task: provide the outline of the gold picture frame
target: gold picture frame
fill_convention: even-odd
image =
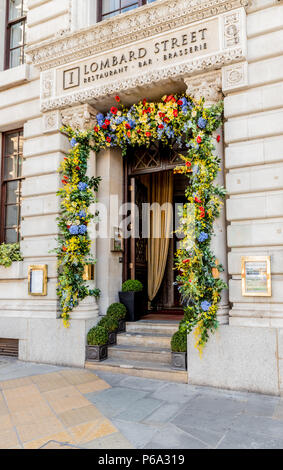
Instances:
[[[242,290],[242,296],[263,297],[271,297],[272,293],[271,284],[271,263],[270,256],[247,256],[241,258],[241,268]]]
[[[32,265],[28,267],[28,294],[32,296],[46,296],[47,294],[47,265]]]

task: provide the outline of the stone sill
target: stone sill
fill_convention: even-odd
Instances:
[[[10,267],[6,268],[4,266],[0,266],[0,281],[3,280],[18,279],[22,279],[24,278],[23,271],[23,262],[13,262],[13,263]]]
[[[30,81],[30,65],[28,64],[24,64],[17,67],[16,67],[0,72],[0,91],[2,91],[6,89],[20,85],[29,81]]]

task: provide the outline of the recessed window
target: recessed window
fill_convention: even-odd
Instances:
[[[131,10],[146,4],[152,3],[156,0],[98,0],[98,21],[101,21]]]
[[[7,16],[6,39],[6,68],[12,68],[20,65],[24,63],[25,59],[24,52],[26,40],[26,15],[27,11],[26,0],[7,0]]]
[[[21,209],[21,195],[22,173],[23,145],[23,131],[21,130],[3,133],[3,146],[2,177],[1,200],[1,238],[4,243],[15,243],[20,241]]]

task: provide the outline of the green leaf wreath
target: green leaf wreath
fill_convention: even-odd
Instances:
[[[159,141],[168,146],[187,147],[187,153],[181,155],[184,163],[175,168],[175,173],[185,174],[188,178],[188,185],[185,193],[187,202],[181,215],[183,236],[176,254],[175,267],[178,271],[177,282],[184,309],[184,319],[180,325],[180,330],[191,332],[194,328],[197,340],[196,345],[200,350],[208,340],[209,332],[217,328],[217,310],[222,291],[227,285],[214,273],[223,271],[223,267],[218,264],[215,256],[210,249],[214,221],[219,216],[225,195],[225,189],[214,182],[220,169],[220,159],[215,153],[215,139],[220,140],[220,136],[214,136],[214,132],[222,125],[223,102],[209,108],[204,107],[204,100],[196,101],[185,95],[165,95],[160,102],[149,102],[145,99],[127,108],[121,105],[119,96],[116,96],[116,103],[106,114],[98,113],[96,126],[88,131],[80,132],[68,127],[62,130],[68,135],[71,145],[71,149],[60,167],[63,187],[59,192],[61,199],[61,215],[59,219],[60,236],[58,249],[59,269],[59,284],[58,289],[64,321],[68,321],[70,313],[80,300],[89,295],[99,295],[98,290],[92,291],[87,288],[83,280],[83,271],[89,255],[91,243],[87,231],[88,224],[93,216],[89,212],[89,205],[95,201],[94,192],[98,190],[100,178],[90,178],[86,176],[88,159],[91,150],[97,152],[102,149],[113,147],[120,147],[125,158],[130,147],[149,146],[152,141]]]

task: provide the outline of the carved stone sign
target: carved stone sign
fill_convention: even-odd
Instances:
[[[45,65],[42,60],[43,52],[37,51],[37,57],[41,56],[41,111],[47,111],[103,99],[103,97],[173,78],[181,78],[203,73],[209,70],[218,69],[245,60],[246,56],[246,14],[244,8],[238,8],[228,12],[219,14],[203,20],[178,25],[177,20],[173,23],[174,27],[154,33],[142,39],[136,39],[134,35],[132,40],[126,39],[117,43],[116,47],[111,43],[109,49],[103,47],[101,51],[97,42],[97,47],[90,47],[87,55],[83,39],[87,32],[78,33],[73,41],[75,45],[72,61],[65,59],[61,49],[60,55],[54,62],[52,67],[49,58]],[[44,45],[42,50],[49,54],[53,46],[55,55],[60,53],[58,47],[53,42],[50,46]],[[68,37],[60,46],[67,47],[72,37]],[[90,31],[94,31],[98,28],[103,28],[103,25],[94,25]],[[105,27],[109,27],[107,21]]]
[[[219,39],[218,20],[215,18],[204,23],[199,23],[193,26],[188,27],[184,27],[172,33],[153,38],[128,46],[119,49],[119,50],[101,54],[80,62],[72,66],[68,66],[57,70],[57,94],[62,94],[78,87],[83,88],[91,86],[98,86],[106,82],[121,79],[143,73],[160,68],[183,63],[198,57],[216,52],[219,48]]]

